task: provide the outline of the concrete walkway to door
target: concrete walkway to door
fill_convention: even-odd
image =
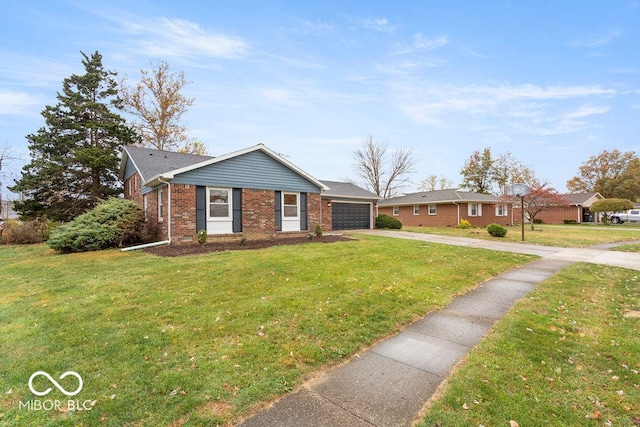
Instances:
[[[583,261],[629,268],[640,270],[640,255],[596,249],[569,249],[525,244],[496,242],[395,231],[372,230],[363,233],[389,237],[419,240],[439,243],[537,255],[542,257],[526,265],[509,271],[483,283],[474,290],[457,298],[446,308],[429,314],[392,337],[381,342],[344,364],[305,384],[298,390],[284,397],[268,408],[243,421],[240,425],[244,427],[321,427],[410,426],[420,411],[452,369],[483,337],[495,322],[501,319],[516,302],[528,294],[539,283],[574,262]]]

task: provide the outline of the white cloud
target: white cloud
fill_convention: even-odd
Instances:
[[[432,38],[428,37],[421,33],[414,34],[413,42],[413,46],[415,50],[425,50],[427,51],[437,49],[443,47],[447,42],[447,37],[442,35],[437,36]]]
[[[8,91],[0,88],[0,115],[19,115],[27,113],[33,113],[35,108],[39,112],[43,105],[41,100],[37,97],[27,93],[23,92]]]
[[[607,106],[600,107],[594,106],[590,104],[585,104],[576,110],[572,112],[564,114],[561,118],[568,120],[580,118],[598,114],[603,114],[609,111],[612,108]]]
[[[534,132],[542,136],[559,135],[563,135],[575,133],[592,128],[594,126],[588,122],[579,120],[565,119],[561,119],[549,126],[540,127]]]
[[[390,85],[395,97],[398,109],[415,122],[442,126],[445,122],[443,118],[450,114],[466,114],[474,116],[490,116],[513,121],[510,125],[538,135],[546,135],[574,133],[593,125],[581,119],[589,116],[607,113],[612,107],[585,104],[572,111],[562,114],[555,113],[558,103],[569,102],[583,98],[604,97],[609,98],[619,92],[598,86],[550,86],[546,87],[530,84],[514,86],[506,85],[469,85],[465,86],[443,85],[427,85],[414,82],[410,84]]]
[[[282,105],[300,105],[299,97],[289,90],[281,88],[262,88],[258,90],[258,94],[264,98],[271,103]]]
[[[296,26],[289,28],[289,31],[294,34],[310,35],[319,36],[327,34],[331,34],[335,32],[335,28],[332,24],[321,22],[313,22],[306,20],[300,20]]]
[[[142,22],[125,21],[123,25],[129,33],[135,36],[134,43],[149,56],[162,57],[184,57],[189,58],[193,57],[236,58],[243,56],[250,45],[241,38],[223,34],[213,33],[204,29],[198,24],[181,19],[158,18]]]
[[[612,31],[607,33],[583,38],[584,39],[575,40],[569,43],[569,46],[576,47],[590,47],[592,48],[605,46],[610,44],[613,40],[617,38],[622,34],[621,31]]]
[[[361,21],[361,25],[365,28],[376,31],[381,32],[391,33],[395,31],[395,26],[391,25],[386,18],[366,18]]]
[[[403,55],[416,52],[422,52],[435,50],[447,45],[447,37],[443,35],[439,35],[434,37],[428,37],[421,33],[415,33],[410,45],[400,46],[390,53],[394,55]]]

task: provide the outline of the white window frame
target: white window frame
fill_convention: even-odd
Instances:
[[[393,206],[392,209],[392,215],[395,216],[399,216],[400,212],[400,210],[399,206]]]
[[[436,215],[437,213],[437,205],[435,204],[429,204],[428,207],[428,215]]]
[[[506,204],[497,204],[496,207],[496,211],[495,213],[496,217],[501,217],[508,216],[508,208]]]
[[[286,192],[282,192],[282,218],[286,220],[300,220],[300,193]],[[285,203],[287,196],[295,196],[296,200],[296,204],[294,205]],[[295,206],[296,213],[295,216],[287,215],[287,207],[292,207]]]
[[[414,205],[413,208],[413,215],[419,215],[420,213],[420,205]]]
[[[147,219],[148,209],[148,195],[146,194],[144,195],[143,196],[143,207],[145,220]]]
[[[160,222],[164,220],[164,215],[163,194],[163,189],[158,189],[157,192],[157,203],[158,221]]]
[[[207,221],[227,221],[232,220],[232,205],[232,188],[207,187]],[[214,191],[227,192],[227,203],[211,203],[211,192]],[[211,205],[227,205],[227,216],[211,216]]]
[[[482,204],[480,203],[469,203],[468,206],[468,215],[471,217],[481,217],[482,215]]]

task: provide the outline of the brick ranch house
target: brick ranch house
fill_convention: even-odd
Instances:
[[[575,221],[575,223],[589,223],[600,222],[600,217],[590,212],[589,208],[594,202],[605,199],[599,192],[587,192],[583,193],[579,193],[561,194],[560,196],[567,200],[567,205],[554,206],[553,208],[543,211],[536,215],[535,220],[540,220],[546,224],[562,224],[568,221]],[[519,204],[514,207],[514,212],[515,218],[520,218],[520,209]]]
[[[500,201],[497,197],[489,195],[455,189],[444,189],[446,190],[426,191],[409,194],[382,200],[378,204],[378,212],[399,219],[403,225],[417,227],[424,226],[457,227],[462,219],[468,220],[474,226],[486,226],[492,223],[497,223],[503,225],[513,225],[512,210],[512,203]]]
[[[364,228],[373,228],[374,209],[379,197],[352,184],[318,180],[263,144],[259,144],[218,157],[178,153],[130,146],[124,147],[120,167],[120,178],[124,183],[124,196],[143,207],[147,220],[158,227],[159,238],[176,243],[195,241],[198,230],[206,230],[208,235],[227,238],[237,236],[260,239],[314,232],[318,223],[325,231]]]

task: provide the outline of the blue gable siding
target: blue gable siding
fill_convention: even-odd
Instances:
[[[124,174],[124,179],[125,181],[133,175],[137,170],[134,165],[130,158],[128,157],[126,162]]]
[[[264,190],[276,190],[319,193],[321,189],[316,185],[263,152],[258,150],[177,175],[173,178],[172,183],[235,188],[248,188]]]

